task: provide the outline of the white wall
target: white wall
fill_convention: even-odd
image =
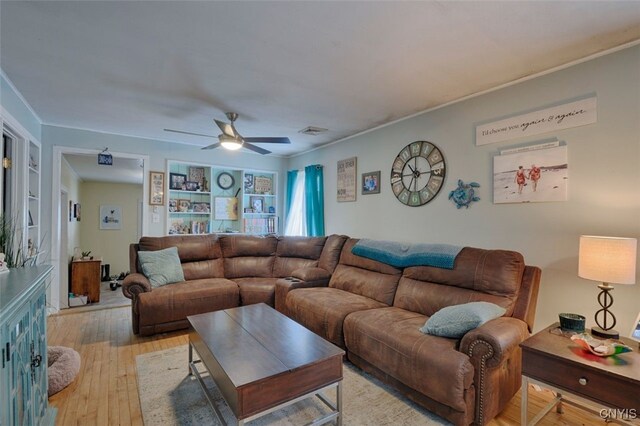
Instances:
[[[528,264],[540,266],[543,271],[536,321],[536,330],[556,321],[558,312],[572,312],[586,315],[588,327],[593,325],[593,316],[597,308],[597,283],[577,278],[578,241],[581,234],[640,237],[640,47],[634,47],[497,91],[426,113],[290,160],[287,169],[297,169],[316,162],[325,166],[325,213],[327,234],[344,233],[351,236],[412,242],[440,242],[488,248],[512,249],[522,252]],[[492,159],[501,149],[529,144],[552,137],[567,143],[569,160],[569,198],[567,202],[496,205],[492,203]],[[598,123],[548,134],[479,147],[475,147],[475,124],[573,99],[596,93],[598,105]],[[447,177],[443,190],[430,204],[416,208],[404,206],[394,198],[389,181],[392,162],[403,147],[414,140],[429,140],[441,148],[447,161]],[[356,202],[340,203],[336,202],[336,161],[357,155],[358,180],[362,172],[382,170],[382,189],[380,195],[358,195]],[[613,310],[619,321],[617,329],[627,335],[640,308],[640,285],[626,286],[615,286]],[[467,209],[457,210],[447,196],[459,180],[480,182],[480,201]]]

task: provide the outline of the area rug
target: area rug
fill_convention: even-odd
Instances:
[[[188,349],[186,345],[180,347],[136,356],[137,381],[143,419],[145,426],[162,425],[219,425],[197,380],[187,375]],[[377,425],[449,425],[450,423],[403,397],[393,389],[348,363],[344,363],[343,398],[343,424],[351,426]],[[306,424],[323,414],[328,412],[328,408],[317,398],[309,398],[248,423],[252,426],[278,425],[283,426]],[[211,391],[227,423],[235,424],[235,419],[211,380],[207,378],[205,382]],[[328,399],[335,400],[335,391],[331,390],[327,392]]]

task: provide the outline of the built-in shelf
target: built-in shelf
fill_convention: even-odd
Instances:
[[[262,213],[255,212],[251,213],[244,213],[245,216],[276,216],[276,213]]]
[[[276,197],[276,195],[270,194],[266,194],[248,193],[244,193],[244,196],[254,196],[271,197]]]
[[[39,170],[32,167],[29,167],[29,170],[30,172],[38,174],[39,172]]]
[[[209,216],[210,214],[210,212],[170,212],[171,215],[198,215]]]
[[[194,194],[209,195],[212,193],[208,192],[198,191],[178,190],[170,190],[171,193],[182,194]]]

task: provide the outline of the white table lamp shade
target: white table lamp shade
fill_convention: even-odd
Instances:
[[[595,236],[580,236],[579,255],[579,268],[578,275],[583,278],[605,283],[624,284],[635,284],[636,278],[637,239],[633,238],[622,238]]]

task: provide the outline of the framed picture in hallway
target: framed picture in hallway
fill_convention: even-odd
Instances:
[[[114,205],[100,205],[100,230],[120,230],[122,225],[122,207]]]
[[[162,172],[150,171],[150,196],[149,205],[164,205],[164,180],[165,174]]]

